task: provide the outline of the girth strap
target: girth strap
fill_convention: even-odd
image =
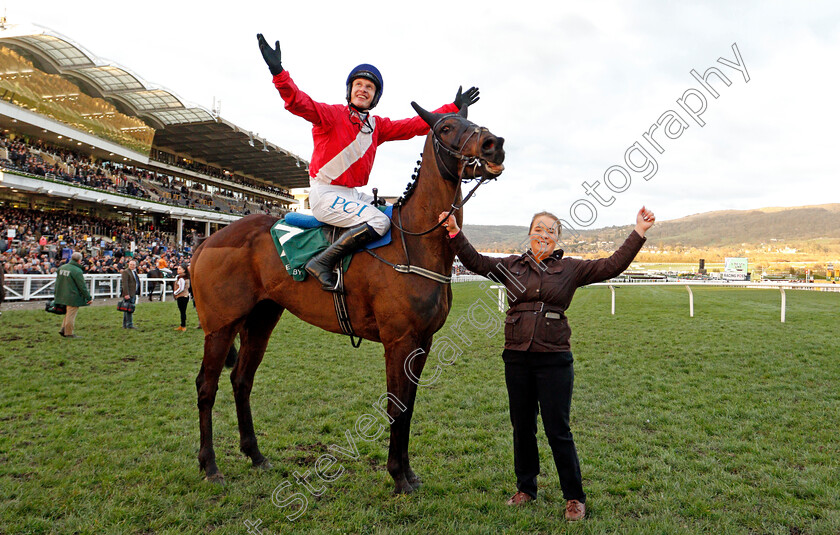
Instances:
[[[366,252],[378,260],[390,266],[400,273],[407,274],[414,274],[425,277],[440,283],[447,284],[451,283],[451,277],[440,274],[439,273],[416,266],[400,264],[395,264],[386,260],[367,248]]]
[[[451,277],[442,275],[438,273],[421,267],[408,265],[401,265],[397,264],[393,266],[396,271],[400,273],[411,273],[419,275],[444,284],[449,284],[451,281]]]
[[[338,321],[341,329],[344,334],[350,336],[351,344],[354,348],[358,348],[362,342],[363,338],[356,336],[351,323],[344,290],[344,274],[342,268],[343,262],[340,261],[336,266],[336,270],[338,274],[338,291],[333,292],[334,304]]]

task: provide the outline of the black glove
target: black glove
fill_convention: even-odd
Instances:
[[[264,59],[267,64],[272,75],[276,75],[282,73],[284,70],[281,63],[281,53],[279,43],[279,41],[277,41],[274,49],[268,44],[262,34],[257,34],[258,41],[260,50]]]
[[[462,88],[460,85],[455,98],[454,103],[459,110],[465,106],[469,106],[473,104],[479,100],[479,89],[475,87],[472,87],[462,94]]]

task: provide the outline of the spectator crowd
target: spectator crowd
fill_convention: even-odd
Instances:
[[[84,252],[80,265],[86,274],[115,274],[126,268],[128,261],[134,259],[137,263],[137,271],[142,274],[161,268],[165,274],[170,270],[173,275],[176,266],[189,261],[191,246],[197,245],[197,236],[193,235],[188,246],[178,249],[172,241],[172,236],[158,230],[132,229],[120,221],[69,212],[47,212],[35,210],[0,208],[0,259],[6,274],[54,274],[60,266],[67,263],[73,251]],[[130,248],[134,241],[134,251]],[[10,229],[14,237],[10,238]]]
[[[156,149],[152,149],[151,154],[152,159],[160,162],[207,175],[212,177],[229,181],[238,184],[243,185],[269,193],[289,198],[293,198],[286,192],[282,188],[271,186],[243,177],[238,176],[207,165],[196,162],[187,162],[180,160],[175,156]]]
[[[272,215],[280,215],[285,211],[279,202],[255,198],[249,200],[224,189],[209,191],[206,185],[193,182],[189,185],[179,178],[148,170],[106,161],[97,162],[84,154],[39,141],[28,143],[21,138],[12,139],[8,134],[0,132],[0,167],[20,171],[39,177],[66,182],[115,194],[121,194],[183,207],[218,211],[238,215],[247,215],[251,213],[264,213]],[[215,177],[246,184],[246,179],[234,180],[233,175],[224,175],[219,171],[203,165],[172,162],[173,165],[198,171]],[[281,195],[280,188],[269,188],[247,183],[250,187],[256,187],[270,194]]]

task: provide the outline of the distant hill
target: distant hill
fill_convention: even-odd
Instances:
[[[662,247],[707,248],[739,248],[747,244],[755,246],[772,243],[837,242],[840,238],[840,203],[787,208],[764,208],[749,210],[727,210],[702,213],[667,221],[658,221],[648,234],[648,243]],[[478,250],[492,252],[510,252],[521,251],[527,237],[528,228],[524,226],[498,226],[464,225],[464,233]],[[599,250],[598,242],[620,244],[634,225],[622,226],[580,231],[578,236],[564,235],[564,248],[585,251]],[[604,245],[603,249],[613,249]]]

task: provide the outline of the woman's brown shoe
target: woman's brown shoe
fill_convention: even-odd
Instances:
[[[568,500],[566,504],[565,515],[566,520],[571,521],[575,521],[582,520],[585,515],[585,504],[580,502],[576,500]]]
[[[508,501],[507,499],[506,505],[512,506],[513,505],[519,506],[524,504],[535,499],[528,494],[521,491],[517,491]]]

